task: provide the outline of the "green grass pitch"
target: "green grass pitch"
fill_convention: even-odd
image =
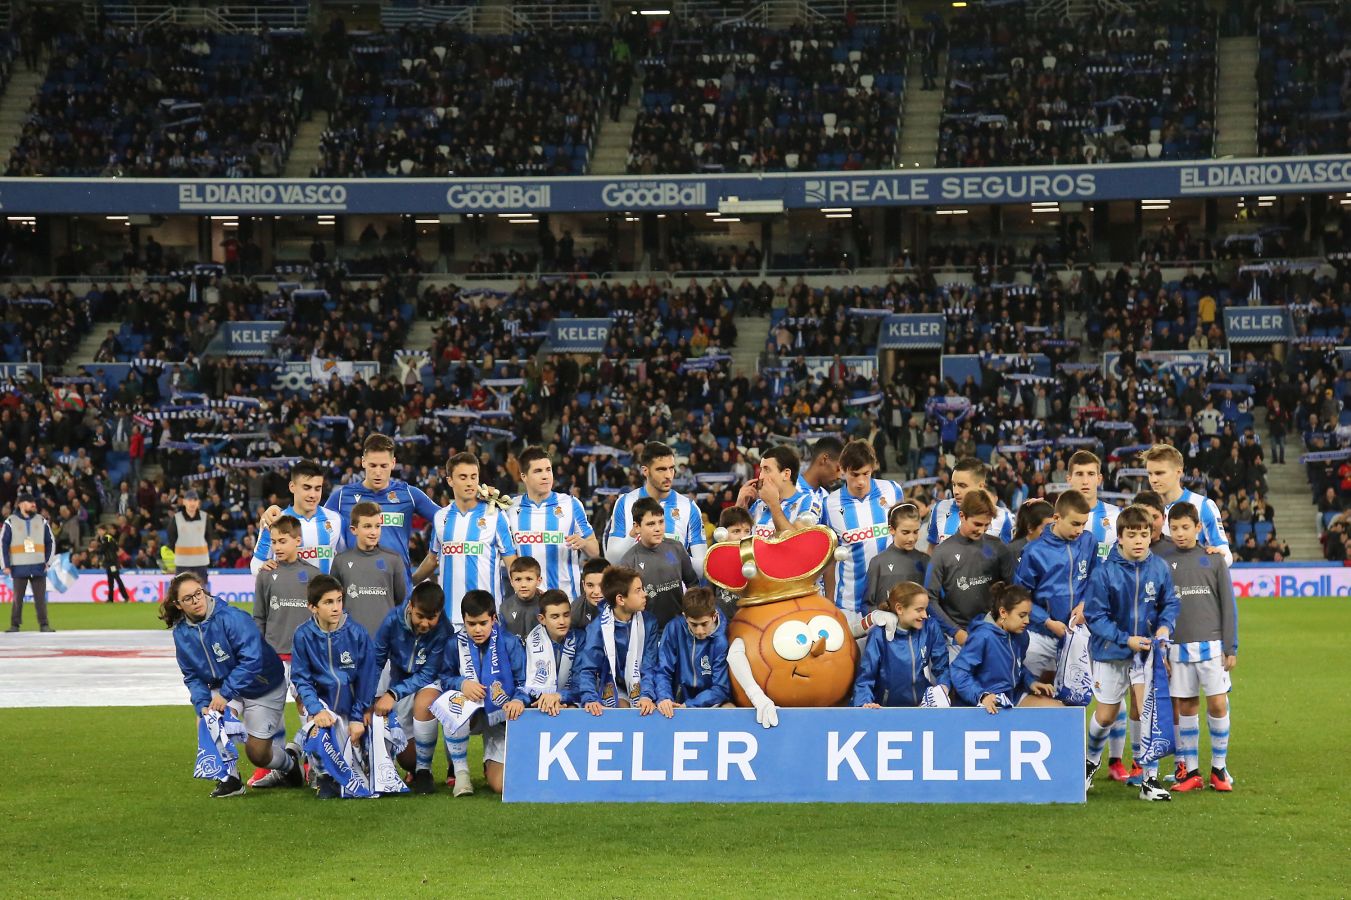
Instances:
[[[280,790],[221,801],[207,799],[212,784],[192,779],[193,723],[188,708],[0,710],[0,892],[7,896],[349,896],[681,896],[1121,896],[1127,893],[1181,897],[1344,896],[1351,871],[1351,826],[1344,768],[1348,748],[1346,635],[1351,634],[1351,605],[1343,599],[1241,600],[1241,649],[1235,677],[1231,766],[1238,780],[1234,794],[1181,795],[1169,804],[1140,803],[1132,790],[1101,778],[1086,806],[652,805],[504,805],[481,785],[475,796],[455,800],[444,787],[436,796],[320,804],[308,791]],[[153,608],[53,606],[56,627],[153,627]],[[95,755],[92,732],[106,745]]]

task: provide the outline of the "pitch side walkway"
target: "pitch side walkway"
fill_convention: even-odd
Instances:
[[[0,708],[150,706],[187,704],[188,698],[175,658],[171,634],[165,630],[127,631],[89,631],[0,634]]]

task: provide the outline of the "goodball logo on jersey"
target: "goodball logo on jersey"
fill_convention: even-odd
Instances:
[[[842,543],[849,544],[856,543],[872,539],[888,538],[890,533],[888,527],[884,522],[874,525],[856,529],[848,530],[842,533],[840,539]]]
[[[566,536],[563,532],[543,531],[522,531],[513,533],[513,540],[518,546],[534,544],[549,545],[560,545],[565,543]]]
[[[508,182],[471,182],[451,185],[447,190],[446,201],[450,209],[469,212],[484,211],[505,211],[547,210],[551,205],[551,187],[547,185],[530,185]]]

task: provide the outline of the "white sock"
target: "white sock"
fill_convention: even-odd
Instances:
[[[1177,747],[1177,759],[1185,768],[1188,773],[1199,768],[1199,715],[1180,715],[1178,722]]]
[[[1096,718],[1091,716],[1088,722],[1088,744],[1087,755],[1088,761],[1098,765],[1101,761],[1104,747],[1111,729],[1112,725],[1104,726],[1099,724]]]
[[[1130,719],[1128,725],[1133,763],[1137,760],[1141,754],[1141,722],[1137,719]]]
[[[416,757],[415,770],[430,770],[434,758],[438,724],[436,719],[425,721],[414,718],[413,730]]]
[[[1121,759],[1124,755],[1124,750],[1127,733],[1127,712],[1124,703],[1119,711],[1116,719],[1110,727],[1110,732],[1108,746],[1108,759]]]
[[[457,775],[468,772],[467,751],[470,728],[467,723],[457,731],[445,736],[445,743],[448,756]]]
[[[274,739],[272,749],[272,757],[270,762],[268,768],[274,771],[278,771],[284,773],[289,771],[292,766],[292,758],[286,751],[285,746],[278,741]]]
[[[1230,733],[1230,717],[1227,712],[1223,717],[1214,717],[1207,715],[1207,723],[1210,736],[1212,768],[1224,770],[1226,767],[1227,751]]]

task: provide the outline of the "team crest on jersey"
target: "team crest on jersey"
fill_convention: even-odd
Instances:
[[[213,642],[212,649],[216,656],[217,662],[222,662],[228,660],[228,654],[224,651],[219,642]]]
[[[352,600],[356,600],[358,595],[357,584],[349,584],[346,591],[347,597]]]
[[[340,656],[340,663],[344,666],[352,666],[354,663],[350,651],[343,651]]]
[[[1087,577],[1087,560],[1078,560],[1078,577],[1081,579]]]
[[[329,521],[325,520],[324,525],[325,530],[331,534],[333,530],[332,523]]]
[[[958,589],[964,591],[969,588],[969,582],[966,576],[958,576],[956,582]]]
[[[477,526],[480,528],[486,527],[486,518],[480,517],[477,522]]]
[[[280,602],[277,598],[273,598],[270,603],[270,607],[272,610],[276,610],[280,609]]]
[[[1148,596],[1153,596],[1156,592],[1156,587],[1154,581],[1148,581],[1145,586],[1145,594]]]
[[[415,665],[421,666],[425,664],[427,660],[426,650],[420,648],[415,658]]]
[[[392,503],[397,502],[397,496],[395,491],[391,490],[387,492],[387,500]]]
[[[1110,517],[1104,516],[1101,520],[1100,524],[1104,530],[1111,526],[1111,522]]]
[[[701,674],[706,675],[711,675],[711,661],[709,655],[704,655],[700,662]]]
[[[680,510],[677,508],[671,510],[671,514],[673,518],[678,520],[680,517]]]
[[[563,514],[563,510],[561,506],[555,506],[553,512],[555,516],[561,517]]]

